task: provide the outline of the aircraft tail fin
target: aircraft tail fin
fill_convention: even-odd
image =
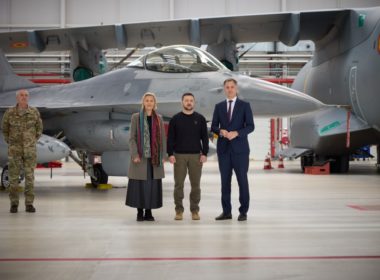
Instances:
[[[37,85],[22,77],[18,76],[14,73],[12,68],[1,49],[0,50],[0,93],[5,92],[12,91],[20,89],[25,89],[37,87]]]

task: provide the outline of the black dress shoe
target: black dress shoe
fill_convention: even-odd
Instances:
[[[31,213],[35,213],[36,211],[35,207],[32,205],[26,205],[26,207],[25,211]]]
[[[18,206],[16,205],[11,205],[10,212],[11,213],[17,213],[18,211]]]
[[[145,212],[144,220],[147,221],[155,221],[155,219],[152,215],[152,213],[150,209],[146,209]]]
[[[247,219],[247,215],[245,214],[241,214],[243,213],[239,214],[238,219],[238,221],[246,221]]]
[[[223,213],[221,214],[214,219],[218,221],[221,220],[227,220],[232,219],[232,215],[230,214],[225,214]]]

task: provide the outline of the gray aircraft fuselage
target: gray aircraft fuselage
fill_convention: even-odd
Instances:
[[[366,16],[366,24],[361,27],[357,21],[357,12],[353,11],[346,17],[336,29],[331,31],[332,35],[316,43],[316,49],[313,60],[305,65],[297,77],[292,87],[300,91],[304,92],[326,104],[347,106],[352,113],[350,120],[350,146],[346,148],[347,136],[347,115],[346,110],[335,108],[325,109],[320,112],[305,114],[291,119],[291,144],[295,147],[312,149],[316,155],[325,157],[346,155],[365,145],[380,144],[380,113],[379,109],[380,101],[379,83],[380,79],[380,18],[379,9],[368,9]]]
[[[192,92],[196,98],[196,110],[202,114],[210,121],[215,104],[225,99],[223,87],[223,81],[228,78],[235,78],[239,84],[239,96],[252,104],[255,116],[286,116],[300,114],[316,110],[323,107],[322,103],[297,91],[257,79],[252,78],[229,71],[222,66],[218,71],[183,73],[168,73],[148,70],[144,67],[139,68],[129,67],[113,71],[84,81],[66,85],[30,88],[30,105],[40,108],[44,121],[45,130],[53,132],[63,131],[70,142],[75,148],[99,154],[106,151],[128,151],[129,124],[131,113],[140,111],[141,105],[141,97],[146,92],[155,92],[158,97],[158,112],[168,119],[181,110],[181,97],[184,92]],[[11,106],[14,102],[14,92],[2,93],[2,105]]]

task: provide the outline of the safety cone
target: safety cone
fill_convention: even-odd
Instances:
[[[284,161],[282,156],[280,154],[278,162],[278,168],[281,169],[285,168],[284,165]]]
[[[272,165],[271,164],[271,159],[269,153],[268,153],[265,159],[264,166],[264,170],[269,170],[273,169]]]

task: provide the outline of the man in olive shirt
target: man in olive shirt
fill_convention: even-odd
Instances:
[[[17,105],[7,110],[4,115],[2,121],[2,130],[4,138],[8,145],[9,174],[10,186],[10,191],[9,195],[11,203],[10,213],[17,213],[19,202],[19,195],[18,191],[19,179],[21,170],[24,170],[25,178],[25,199],[26,211],[32,213],[36,211],[33,205],[34,199],[34,169],[36,165],[36,144],[42,133],[43,127],[38,109],[28,106],[29,94],[28,90],[19,90],[16,94]]]
[[[175,184],[174,191],[175,209],[176,211],[175,220],[182,220],[184,209],[182,201],[184,197],[184,182],[188,171],[191,185],[190,202],[190,208],[193,220],[199,220],[199,204],[201,197],[200,181],[201,177],[203,163],[207,161],[207,155],[209,148],[207,126],[205,118],[200,114],[194,111],[195,99],[193,93],[185,93],[182,97],[182,102],[183,110],[172,118],[169,125],[167,149],[170,163],[174,164],[174,176]]]

